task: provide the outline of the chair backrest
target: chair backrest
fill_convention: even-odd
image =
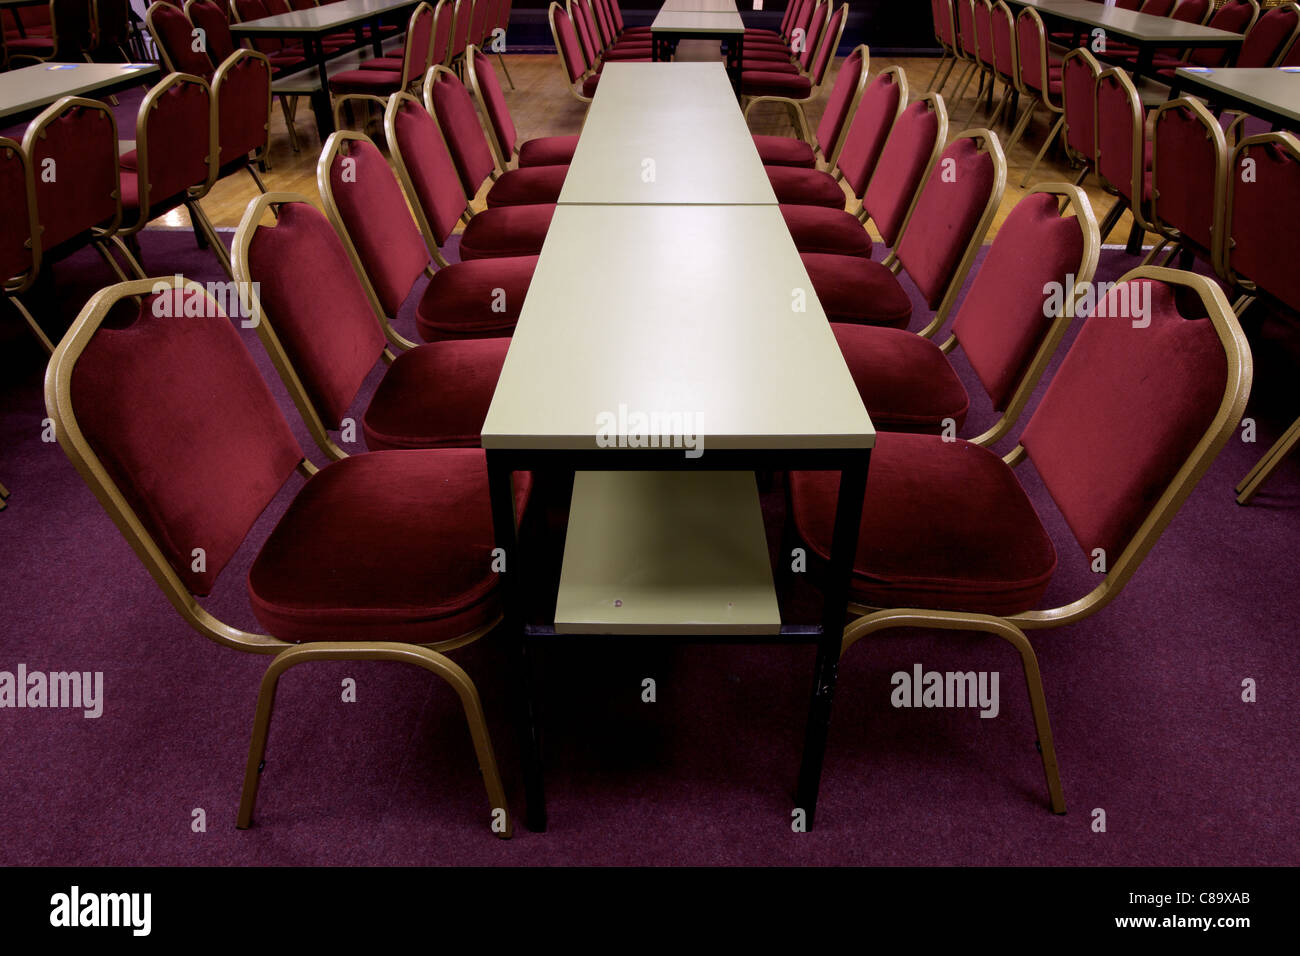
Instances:
[[[892,128],[906,106],[908,98],[906,76],[901,67],[895,66],[881,71],[862,92],[856,108],[842,138],[835,164],[856,196],[863,198]]]
[[[1095,135],[1095,167],[1100,177],[1120,195],[1131,202],[1135,208],[1141,206],[1144,144],[1144,115],[1139,96],[1128,74],[1120,68],[1109,68],[1098,76],[1096,86]]]
[[[1156,111],[1152,132],[1151,201],[1152,223],[1158,231],[1167,236],[1177,235],[1188,246],[1216,265],[1219,260],[1215,250],[1222,234],[1228,171],[1228,151],[1223,132],[1216,118],[1197,100],[1185,97],[1163,103]]]
[[[787,4],[777,34],[788,42],[798,19],[803,10],[812,0],[791,0]],[[609,0],[615,14],[616,24],[622,29],[621,17],[618,12],[617,3],[613,0]]]
[[[80,60],[83,52],[94,48],[94,30],[91,0],[50,0],[51,35],[54,46],[54,59],[73,61]]]
[[[826,105],[815,132],[816,144],[833,168],[838,158],[839,145],[843,142],[847,123],[854,114],[867,81],[870,56],[868,47],[864,44],[856,47],[842,63],[827,98]]]
[[[268,193],[251,202],[237,230],[232,255],[236,281],[256,293],[252,313],[257,319],[257,332],[319,444],[324,429],[337,429],[365,381],[382,356],[386,346],[383,330],[358,276],[359,270],[332,223],[305,197],[290,193]],[[278,218],[265,223],[269,209],[276,209]]]
[[[33,171],[42,250],[50,250],[96,227],[115,230],[120,223],[122,213],[116,124],[111,109],[102,102],[76,97],[64,97],[46,109],[28,126],[23,139],[23,147]]]
[[[567,74],[570,84],[577,82],[585,75],[587,67],[580,43],[572,22],[564,8],[557,2],[552,2],[548,8],[548,16],[554,41]]]
[[[991,68],[995,67],[992,16],[992,0],[974,0],[974,12],[975,32],[978,56],[981,63]]]
[[[978,31],[975,24],[975,0],[954,0],[956,6],[958,29],[958,38],[962,49],[966,56],[973,59],[978,56]]]
[[[914,204],[895,247],[896,257],[930,306],[938,311],[929,333],[938,330],[970,268],[1001,201],[1006,182],[1006,161],[996,133],[978,129],[960,133],[938,158]]]
[[[97,48],[102,49],[117,47],[125,47],[129,39],[130,27],[129,0],[92,0],[92,14],[94,22]]]
[[[478,48],[472,45],[466,51],[466,72],[474,95],[488,121],[488,128],[491,133],[490,141],[498,168],[506,169],[514,157],[517,140],[517,133],[504,95],[488,57]]]
[[[1093,167],[1096,155],[1096,117],[1097,99],[1096,84],[1102,68],[1094,56],[1085,48],[1077,48],[1067,53],[1062,64],[1062,87],[1061,94],[1065,123],[1063,134],[1065,146],[1072,159]]]
[[[1073,307],[1094,276],[1101,248],[1098,224],[1085,194],[1073,185],[1049,184],[1037,187],[1018,202],[1002,224],[954,318],[952,331],[996,410],[1007,413],[999,424],[1001,434],[1013,423],[1039,381],[1073,317]],[[980,436],[985,441],[995,441],[1000,435]]]
[[[1228,0],[1210,17],[1209,26],[1239,34],[1246,34],[1259,16],[1259,7],[1256,0]],[[1187,60],[1194,65],[1211,67],[1220,66],[1229,59],[1230,53],[1226,49],[1209,47],[1192,50]]]
[[[1264,12],[1254,23],[1247,32],[1240,47],[1234,66],[1241,68],[1267,68],[1276,66],[1292,44],[1300,30],[1300,7],[1295,3],[1287,3]]]
[[[403,89],[423,76],[429,65],[433,45],[434,11],[426,2],[421,2],[412,12],[408,24],[404,49],[401,85]]]
[[[1137,12],[1143,0],[1115,0],[1114,5],[1119,9]]]
[[[1228,179],[1224,242],[1220,244],[1221,273],[1234,284],[1252,286],[1254,291],[1265,294],[1293,310],[1300,311],[1300,273],[1289,245],[1279,241],[1279,237],[1290,235],[1300,211],[1300,141],[1293,133],[1277,131],[1244,138],[1234,149]]]
[[[453,58],[460,57],[463,53],[470,40],[473,0],[456,0],[451,49]]]
[[[609,48],[617,39],[617,32],[607,4],[601,0],[592,0],[591,6],[599,29],[603,47]]]
[[[1008,82],[1015,83],[1019,73],[1017,62],[1018,33],[1016,27],[1016,18],[1004,0],[999,0],[990,9],[994,68]]]
[[[400,93],[390,98],[385,117],[385,132],[393,164],[430,251],[439,265],[446,265],[438,250],[453,232],[467,205],[467,198],[454,162],[436,122],[422,104],[410,94]]]
[[[1175,5],[1175,0],[1144,0],[1140,8],[1139,12],[1148,15],[1160,17],[1166,17],[1170,15]]]
[[[617,0],[608,0],[608,4],[617,32],[621,34],[625,28],[625,22],[622,15],[620,6]],[[796,0],[796,2],[801,2],[801,0]]]
[[[1091,612],[1123,585],[1234,430],[1245,406],[1252,376],[1249,347],[1221,289],[1206,276],[1145,266],[1127,274],[1102,300],[1083,326],[1022,434],[1021,445],[1086,555],[1105,558],[1108,580],[1054,621],[1062,624]]]
[[[219,66],[238,48],[230,31],[229,21],[222,7],[214,0],[188,0],[184,8],[184,12],[194,28],[202,31],[203,46],[212,64]]]
[[[272,105],[272,67],[265,55],[254,50],[240,48],[233,53],[218,68],[212,85],[213,107],[217,122],[218,162],[221,169],[237,162],[241,165],[252,155],[257,158],[264,156],[269,142],[269,130]]]
[[[339,131],[329,137],[318,163],[317,176],[322,202],[336,231],[355,256],[362,283],[373,290],[372,299],[383,317],[393,318],[430,262],[430,253],[410,213],[402,188],[385,158],[372,141],[359,132]]]
[[[941,47],[947,51],[954,51],[956,44],[956,35],[953,20],[954,15],[953,0],[931,0],[931,10],[935,36]]]
[[[946,138],[948,121],[942,98],[932,94],[928,94],[902,110],[893,124],[863,195],[862,208],[870,217],[886,246],[894,246],[906,221],[924,178],[938,157]]]
[[[1170,14],[1171,19],[1182,22],[1200,24],[1206,21],[1212,8],[1211,0],[1179,0]]]
[[[472,199],[483,184],[496,169],[496,164],[469,93],[456,75],[446,67],[433,67],[427,76],[424,86],[424,100],[426,107],[436,120],[454,160],[466,195]]]
[[[305,457],[288,424],[230,320],[196,282],[177,287],[148,279],[104,288],[90,299],[52,357],[45,385],[47,407],[59,443],[157,581],[187,619],[209,637],[236,645],[238,632],[223,634],[191,599],[208,594],[254,524]]]
[[[827,20],[816,54],[812,57],[809,74],[814,90],[820,87],[824,81],[829,65],[836,53],[846,26],[849,9],[847,3],[843,3]]]
[[[796,51],[796,57],[800,67],[805,71],[809,71],[813,57],[822,39],[827,23],[831,0],[817,0],[809,20],[801,49]]]
[[[20,143],[5,137],[0,137],[0,285],[7,291],[21,291],[29,286],[39,268],[40,250],[34,182],[30,165]]]
[[[810,24],[817,6],[824,4],[825,0],[804,0],[793,18],[789,36],[792,52],[798,53],[807,48],[812,39],[810,35]],[[799,49],[793,49],[797,42]]]
[[[270,15],[270,11],[263,0],[231,0],[231,8],[232,16],[236,22],[244,22],[262,18]],[[274,53],[284,48],[284,41],[275,37],[256,37],[251,40],[253,49],[268,54]]]
[[[210,81],[215,73],[213,62],[204,51],[194,49],[194,28],[184,10],[166,3],[157,2],[146,11],[146,24],[161,58],[165,72],[177,72],[188,73]]]
[[[488,20],[491,13],[492,0],[474,0],[473,9],[471,16],[471,24],[469,42],[476,45],[481,44],[489,31]]]
[[[450,65],[451,59],[451,45],[452,33],[455,11],[455,0],[438,0],[434,13],[434,31],[430,56],[430,65]]]
[[[1048,64],[1048,46],[1045,26],[1037,10],[1030,7],[1024,7],[1015,21],[1016,59],[1020,91],[1032,95],[1037,95],[1051,108],[1058,108],[1052,98]]]
[[[203,78],[183,73],[172,73],[149,90],[138,108],[136,130],[136,170],[139,210],[136,226],[142,226],[155,216],[163,203],[176,206],[175,200],[187,193],[202,195],[210,188],[217,176],[216,115],[212,108],[210,86]]]
[[[575,26],[586,64],[591,68],[597,67],[602,50],[595,32],[595,25],[591,18],[590,8],[581,0],[567,0],[567,11],[572,22]]]

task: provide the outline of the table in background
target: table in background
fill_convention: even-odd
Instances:
[[[659,12],[651,26],[653,59],[658,62],[670,60],[675,43],[682,39],[717,39],[725,46],[727,70],[736,96],[740,96],[745,26],[738,12],[733,9],[726,12],[675,10],[665,8]]]
[[[37,116],[44,108],[65,96],[88,96],[105,97],[131,87],[145,84],[159,75],[158,66],[149,64],[41,63],[0,74],[0,125],[16,124]]]
[[[1197,69],[1179,68],[1176,72],[1173,94],[1179,89],[1186,89],[1207,99],[1215,108],[1232,107],[1289,130],[1300,130],[1300,72],[1292,68],[1227,68]]]

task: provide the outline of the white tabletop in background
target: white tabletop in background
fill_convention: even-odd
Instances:
[[[733,10],[726,12],[679,10],[663,9],[656,17],[651,26],[652,32],[664,32],[683,35],[694,33],[713,35],[725,33],[743,34],[745,27],[739,13]]]
[[[96,64],[84,63],[43,63],[0,73],[0,118],[26,113],[52,103],[64,96],[92,94],[99,90],[120,85],[125,80],[142,83],[158,75],[159,71],[155,64]]]
[[[618,416],[621,405],[629,422],[634,414],[681,415],[679,444],[693,433],[702,435],[703,458],[712,450],[869,449],[874,443],[874,429],[777,206],[560,206],[556,210],[481,434],[486,449],[597,450],[601,415]],[[794,309],[801,296],[805,312]]]
[[[661,7],[661,12],[710,12],[733,13],[738,11],[738,4],[733,0],[667,0]]]
[[[562,204],[624,203],[685,204],[775,204],[776,198],[722,63],[609,63],[604,69],[558,202]]]

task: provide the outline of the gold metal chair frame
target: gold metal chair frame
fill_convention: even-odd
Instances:
[[[583,54],[583,72],[574,80],[570,80],[568,67],[564,50],[555,21],[555,12],[558,8],[568,18],[568,14],[559,3],[552,0],[547,11],[548,21],[555,46],[558,54],[559,64],[564,73],[565,84],[571,94],[582,103],[590,104],[594,98],[583,95],[581,91],[582,84],[592,73],[591,68],[585,64],[585,54]],[[570,27],[574,30],[576,39],[576,28],[570,16]]]
[[[504,814],[504,830],[497,835],[505,839],[513,833],[509,810],[477,689],[465,670],[441,653],[468,644],[494,629],[500,618],[458,637],[426,646],[396,642],[321,642],[295,645],[268,635],[249,632],[222,621],[203,608],[180,579],[79,428],[71,397],[71,377],[77,361],[113,307],[125,297],[145,297],[153,291],[155,280],[146,279],[109,286],[92,296],[54,353],[45,377],[45,402],[61,447],[177,612],[199,634],[223,646],[250,653],[275,655],[261,681],[236,827],[244,830],[251,825],[278,680],[283,672],[299,664],[323,660],[386,660],[414,664],[441,678],[455,690],[462,705],[492,809]],[[212,309],[220,309],[200,284],[185,280],[186,295],[203,294]],[[305,457],[296,468],[307,479],[320,470]]]
[[[827,170],[832,172],[838,180],[843,178],[836,165],[840,154],[847,138],[847,133],[859,106],[863,94],[869,82],[870,52],[868,44],[859,44],[841,64],[841,68],[855,53],[861,57],[861,72],[856,86],[852,94],[830,155],[823,154],[820,145],[814,141],[811,145],[815,163],[824,163]],[[900,104],[905,104],[905,87],[901,92]]]
[[[888,629],[909,627],[981,632],[995,635],[1012,644],[1021,656],[1053,812],[1065,813],[1065,804],[1037,658],[1026,632],[1076,623],[1101,609],[1118,595],[1234,431],[1248,399],[1253,370],[1249,348],[1244,335],[1221,289],[1208,278],[1190,273],[1143,265],[1122,277],[1120,283],[1143,277],[1188,288],[1199,296],[1225,349],[1227,380],[1224,397],[1209,426],[1098,586],[1081,598],[1060,607],[1002,616],[978,613],[915,608],[881,609],[855,602],[849,603],[849,613],[860,615],[844,629],[841,654],[867,635]],[[1002,459],[1013,468],[1028,458],[1024,446],[1018,445]]]
[[[464,65],[469,88],[482,114],[483,125],[488,134],[487,138],[498,170],[501,174],[509,169],[518,156],[518,145],[514,147],[509,156],[506,155],[505,145],[499,140],[496,128],[487,115],[486,100],[481,89],[474,63],[474,54],[481,51],[476,45],[471,44],[466,47]]]
[[[397,113],[402,105],[409,102],[424,110],[424,104],[411,94],[403,93],[391,98],[385,114],[384,124],[386,141],[389,149],[390,162],[434,262],[438,268],[445,268],[450,264],[443,255],[414,186],[396,134]],[[331,195],[327,201],[333,211],[327,212],[338,228],[341,223],[341,217],[337,218],[337,210]],[[435,118],[430,114],[435,129],[446,148],[446,140]],[[467,204],[466,213],[472,215]]]
[[[942,8],[951,28],[954,42],[952,47],[943,39],[937,20],[934,25],[934,36],[942,51],[939,62],[925,92],[941,92],[946,84],[957,61],[960,57],[956,49],[956,42],[957,32],[953,11],[952,0],[935,0],[934,5]],[[943,82],[938,82],[940,73],[943,73]],[[947,72],[943,72],[946,64]]]
[[[398,93],[409,89],[422,79],[425,71],[430,68],[433,50],[433,34],[436,29],[436,21],[433,10],[427,2],[421,2],[412,12],[408,21],[401,74],[405,81]],[[335,128],[342,129],[347,126],[343,121],[343,112],[354,100],[378,103],[381,109],[386,109],[389,96],[367,93],[347,93],[333,95],[333,116]],[[430,36],[423,65],[419,71],[415,70],[412,61],[412,34],[422,13],[427,10],[429,14],[429,26]]]
[[[1057,117],[1042,146],[1021,180],[1021,188],[1026,188],[1036,168],[1065,126],[1065,115],[1063,101],[1059,104],[1053,102],[1051,98],[1047,33],[1041,17],[1033,7],[1024,7],[1013,24],[1017,67],[1016,90],[1029,98],[1020,121],[1013,130],[1006,148],[1008,154],[1026,130],[1036,107],[1040,103]],[[1039,73],[1043,87],[1041,91],[1033,89],[1023,82],[1018,28],[1020,19],[1034,22],[1039,45]]]
[[[425,109],[434,119],[437,124],[437,115],[432,98],[432,88],[436,83],[439,76],[445,74],[457,83],[461,82],[460,78],[455,71],[440,65],[433,65],[426,74],[422,86],[422,96]],[[496,149],[492,146],[493,136],[486,136],[489,146],[489,152],[494,158],[494,167],[489,175],[493,183],[503,174],[504,170],[496,162],[497,156]],[[467,223],[474,214],[472,204],[475,196],[468,196],[466,209],[462,216],[462,220]],[[480,117],[480,128],[484,124]],[[440,124],[438,124],[440,133],[442,132]]]
[[[948,115],[943,97],[935,93],[927,93],[920,97],[918,102],[924,103],[929,111],[936,114],[937,120],[935,140],[917,186],[910,199],[894,243],[895,249],[901,241],[924,186],[945,148],[949,125]],[[893,72],[899,85],[900,99],[891,128],[911,104],[907,102],[908,87],[905,74],[901,67],[895,66],[882,71],[878,76]],[[892,249],[881,262],[896,274],[899,267]],[[859,210],[858,217],[864,224],[871,218],[864,206]],[[876,175],[873,168],[871,179]]]
[[[992,99],[999,75],[995,66],[996,53],[992,50],[987,51],[988,62],[985,61],[985,52],[979,35],[976,11],[981,5],[988,8],[991,21],[994,4],[991,0],[970,0],[972,9],[973,38],[972,43],[976,50],[975,62],[980,79],[980,85],[975,95],[974,104],[966,118],[963,128],[969,128],[980,109],[980,102],[984,94],[984,82],[988,82],[987,98],[992,109]],[[992,44],[992,32],[990,28],[990,44]]]
[[[890,131],[909,105],[909,88],[906,74],[901,66],[895,65],[881,70],[874,79],[868,78],[868,85],[886,75],[893,75],[893,80],[899,91],[899,96],[895,111],[890,121]],[[920,99],[928,103],[930,110],[939,110],[937,143],[941,152],[942,142],[946,137],[948,124],[946,109],[941,95],[936,93],[926,93]],[[858,95],[859,103],[853,106],[853,114],[846,118],[841,137],[836,149],[836,164],[842,149],[849,129],[865,91],[865,85]],[[870,218],[859,199],[859,207],[855,215],[864,226]],[[939,152],[932,150],[926,169],[926,175]],[[835,163],[831,165],[837,180],[842,180],[843,176]],[[875,172],[874,167],[868,176],[867,181],[863,188],[863,195]],[[868,72],[864,68],[864,76]]]
[[[1016,33],[1016,18],[1004,0],[977,0],[989,6],[989,11],[992,42],[994,49],[992,57],[993,63],[990,69],[993,81],[1002,81],[1003,92],[994,111],[985,124],[987,128],[994,129],[1001,120],[1012,98],[1013,93],[1021,92],[1018,44],[1018,37]],[[1000,11],[1006,16],[1010,27],[1010,55],[1012,63],[1011,75],[1003,74],[997,66],[997,23],[994,16]],[[970,127],[978,110],[978,98],[976,106],[967,118],[965,129]]]
[[[807,97],[802,99],[792,97],[767,95],[744,97],[743,114],[747,123],[754,107],[763,103],[778,103],[784,105],[801,140],[810,145],[816,145],[802,105],[819,95],[830,72],[830,64],[838,47],[847,23],[849,12],[847,3],[842,3],[839,9],[829,12],[816,48],[808,63],[815,69],[820,54],[825,44],[831,43],[830,54],[826,57],[819,74],[815,76],[809,75],[812,85]],[[832,39],[828,27],[831,20],[840,13],[840,23]],[[864,77],[869,64],[869,60],[864,62]],[[819,4],[826,0],[818,0]]]
[[[1094,86],[1094,131],[1098,128],[1100,115],[1096,109],[1097,91],[1104,80],[1112,78],[1128,93],[1133,134],[1129,167],[1129,190],[1133,197],[1132,201],[1125,199],[1116,186],[1108,181],[1102,173],[1099,160],[1101,153],[1099,134],[1095,140],[1094,165],[1099,183],[1108,192],[1118,197],[1117,202],[1103,219],[1101,226],[1103,241],[1118,222],[1126,208],[1130,211],[1136,224],[1146,232],[1157,232],[1151,221],[1143,198],[1144,172],[1145,118],[1139,94],[1128,72],[1119,67],[1112,67],[1102,71],[1097,77]],[[1169,241],[1162,236],[1162,241],[1154,245],[1141,264],[1148,265]]]
[[[268,78],[273,77],[274,72],[268,57],[257,51],[242,47],[236,49],[217,69],[211,86],[212,92],[212,109],[217,132],[217,147],[218,164],[220,160],[220,98],[228,76],[242,60],[250,58],[261,60],[267,71]],[[253,163],[261,164],[264,169],[269,169],[269,139],[270,119],[274,97],[270,84],[268,81],[266,117],[267,142],[259,149],[250,154],[243,166],[253,180],[260,193],[267,192],[266,186]],[[292,123],[288,128],[292,131]]]
[[[1228,171],[1228,151],[1224,134],[1217,120],[1200,101],[1189,97],[1182,97],[1165,102],[1155,110],[1152,137],[1151,223],[1157,233],[1172,243],[1163,264],[1168,265],[1183,247],[1193,248],[1209,261],[1217,273],[1226,279],[1226,274],[1221,271],[1222,256],[1219,250],[1224,229]],[[1190,111],[1206,132],[1206,137],[1213,143],[1216,155],[1215,170],[1211,186],[1213,215],[1210,246],[1203,249],[1182,234],[1178,229],[1162,220],[1160,215],[1158,170],[1159,140],[1157,133],[1162,117],[1176,108]]]
[[[145,15],[145,25],[151,40],[165,70],[167,74],[180,72],[172,60],[153,21],[156,4],[151,1]],[[188,11],[184,7],[173,4],[169,4],[183,13],[189,21]]]
[[[981,78],[976,94],[977,103],[983,89],[985,68],[978,54],[978,33],[974,25],[974,0],[952,0],[953,9],[955,45],[959,53],[959,57],[968,64],[959,78],[953,99],[954,104],[960,101],[971,80],[977,75]],[[970,44],[975,52],[966,52],[962,36],[959,4],[964,4],[971,12],[971,31]],[[942,93],[942,86],[937,92]]]
[[[28,215],[26,246],[31,253],[31,264],[26,271],[16,276],[0,276],[5,296],[16,308],[33,334],[50,355],[54,352],[54,345],[31,313],[17,296],[33,286],[40,271],[42,247],[40,236],[44,228],[40,224],[36,205],[35,180],[29,156],[20,143],[7,137],[0,137],[0,152],[4,153],[7,159],[15,159],[19,164],[23,175]],[[0,485],[0,510],[7,494]]]
[[[1087,48],[1080,47],[1070,51],[1063,56],[1062,69],[1063,80],[1061,100],[1063,121],[1069,113],[1066,109],[1067,87],[1063,77],[1071,59],[1083,59],[1091,74],[1091,95],[1087,108],[1092,115],[1094,132],[1092,152],[1087,155],[1078,153],[1069,143],[1069,122],[1065,122],[1062,128],[1062,146],[1071,163],[1084,167],[1073,184],[1080,187],[1095,167],[1096,137],[1096,81],[1104,69]]]
[[[968,440],[972,444],[989,447],[1002,439],[1016,423],[1046,371],[1075,315],[1075,308],[1087,293],[1098,266],[1101,243],[1097,220],[1087,196],[1078,186],[1065,183],[1045,183],[1030,189],[1025,196],[1043,193],[1058,196],[1058,215],[1063,218],[1072,210],[1083,237],[1083,247],[1079,266],[1074,273],[1074,285],[1063,298],[1065,306],[1053,319],[1050,327],[1018,382],[1000,418],[984,432]],[[947,355],[960,343],[954,331],[939,347]]]

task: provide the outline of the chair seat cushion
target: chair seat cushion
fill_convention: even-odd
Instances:
[[[601,55],[602,62],[648,62],[652,56],[651,46],[647,44],[643,46],[633,45],[612,47]]]
[[[472,217],[461,236],[460,247],[460,260],[467,261],[478,259],[535,255],[540,252],[555,209],[554,204],[535,204],[537,205],[505,206],[485,210]]]
[[[876,261],[853,256],[806,253],[801,256],[817,296],[829,321],[878,325],[905,329],[910,321],[912,308],[907,292],[888,269]]]
[[[589,98],[593,96],[597,88],[600,75],[599,73],[595,73],[583,80],[581,89],[582,95]]]
[[[831,209],[821,206],[799,205],[782,205],[780,209],[797,248],[802,253],[821,253],[860,257],[870,259],[873,246],[872,238],[862,223],[853,215],[841,209]]]
[[[946,419],[951,419],[954,430],[962,427],[969,409],[969,397],[948,360],[934,342],[906,330],[850,324],[834,323],[832,330],[873,423],[878,430],[942,434]]]
[[[994,452],[961,440],[947,441],[937,436],[883,432],[872,451],[860,534],[851,585],[853,599],[872,606],[946,609],[1005,615],[1032,609],[1041,598],[1056,567],[1056,552],[1028,497],[1011,470]],[[839,477],[835,472],[793,472],[790,477],[790,500],[796,530],[814,553],[828,561]]]
[[[374,58],[364,61],[360,65],[360,69],[367,70],[377,70],[393,72],[400,72],[404,64],[404,59],[400,56],[384,56]]]
[[[506,171],[493,183],[486,196],[487,206],[492,207],[537,204],[552,204],[556,202],[563,186],[568,170],[568,165],[540,166]]]
[[[424,340],[430,342],[448,339],[482,338],[509,335],[515,326],[537,262],[537,255],[508,258],[482,259],[452,264],[439,270],[430,280],[417,306],[417,331]],[[494,311],[493,305],[501,306],[503,311]]]
[[[519,157],[518,164],[520,168],[538,166],[569,165],[578,144],[578,135],[540,137],[526,141],[519,147]]]
[[[402,84],[402,74],[398,71],[357,69],[341,72],[329,78],[330,91],[337,94],[358,93],[366,93],[376,95],[386,95],[399,91]]]
[[[808,77],[795,73],[776,72],[769,69],[761,71],[742,71],[742,94],[748,96],[777,96],[798,99],[806,99],[811,95],[812,85]]]
[[[425,644],[446,641],[492,623],[499,614],[496,586],[501,576],[492,571],[493,532],[484,453],[477,448],[374,452],[352,456],[325,467],[305,484],[267,539],[249,571],[247,583],[252,607],[259,622],[274,636],[293,643],[327,640],[378,640]],[[516,478],[516,507],[526,501],[529,482],[523,473]]]
[[[775,72],[790,75],[796,75],[800,72],[797,66],[787,59],[771,58],[772,59],[746,57],[742,64],[742,73],[769,72]]]
[[[752,137],[763,164],[769,166],[786,166],[813,169],[816,164],[815,152],[810,145],[794,137],[758,134]]]
[[[773,166],[765,168],[779,204],[812,205],[843,210],[846,198],[841,187],[832,176],[819,170],[787,166]]]
[[[413,348],[399,354],[378,386],[362,421],[369,450],[451,447],[479,447],[482,428],[511,339],[500,337],[437,342]]]

